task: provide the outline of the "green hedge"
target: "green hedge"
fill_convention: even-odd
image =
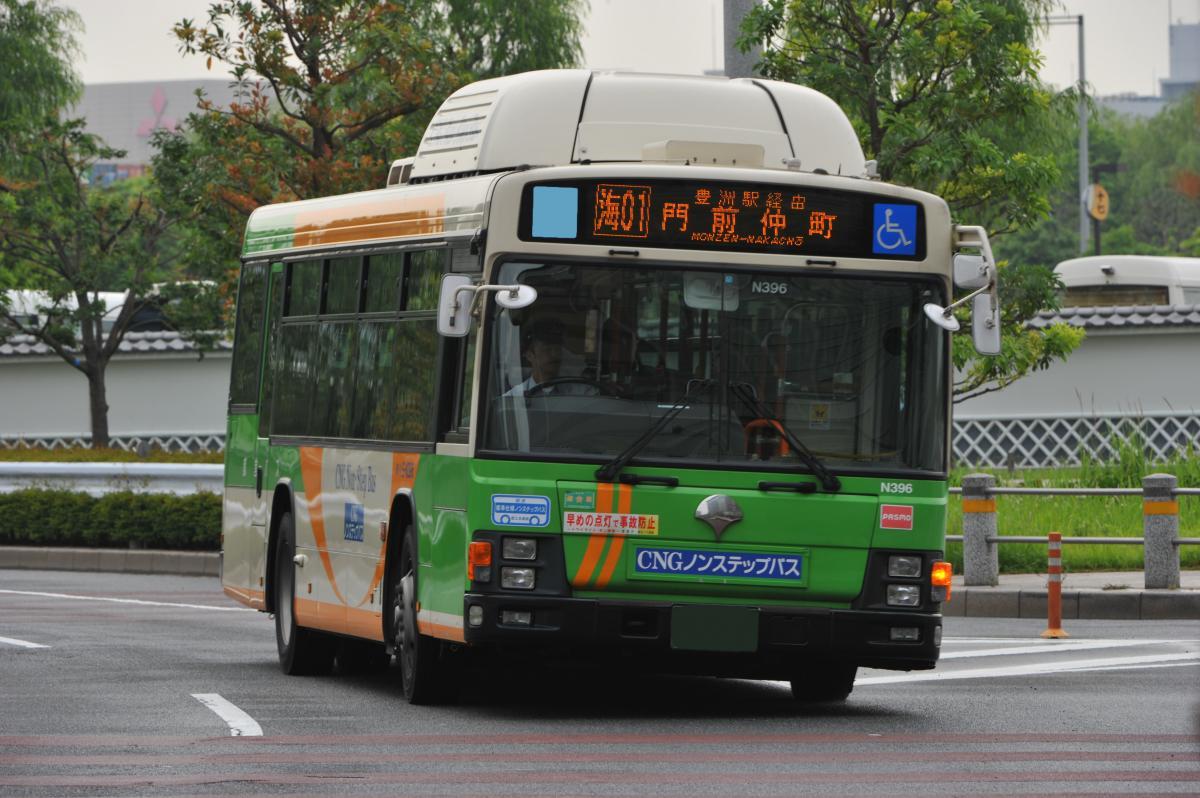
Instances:
[[[122,492],[96,497],[72,491],[34,489],[0,494],[0,545],[72,546],[118,548],[133,547],[214,551],[218,549],[221,524],[221,498],[209,492],[187,496]]]

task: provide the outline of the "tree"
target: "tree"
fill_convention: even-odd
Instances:
[[[762,71],[766,76],[813,86],[835,99],[848,114],[868,158],[877,160],[882,179],[915,186],[944,197],[956,217],[985,224],[995,237],[1028,226],[1049,212],[1048,194],[1058,178],[1052,135],[1065,117],[1069,95],[1054,96],[1037,81],[1040,57],[1031,45],[1039,19],[1052,3],[1045,0],[770,0],[746,17],[741,46],[763,43]],[[955,338],[956,401],[996,390],[1034,369],[1064,358],[1082,341],[1082,333],[1062,326],[1039,331],[1025,328],[1025,321],[1040,308],[1056,306],[1056,279],[1042,267],[1000,262],[1003,354],[987,361],[976,358],[967,340]]]
[[[154,169],[165,190],[197,224],[197,236],[210,238],[209,252],[233,269],[245,218],[259,205],[380,187],[392,159],[415,150],[427,120],[443,97],[469,80],[511,71],[569,65],[579,56],[579,0],[446,0],[442,2],[381,2],[377,0],[265,0],[260,4],[222,0],[211,5],[206,24],[184,19],[173,29],[184,52],[201,54],[230,68],[236,81],[236,99],[226,110],[207,103],[188,119],[186,132],[158,139],[162,150]]]
[[[11,157],[13,144],[17,138],[38,129],[45,119],[55,117],[63,107],[78,97],[81,84],[69,65],[77,51],[73,33],[79,28],[79,18],[73,11],[56,7],[40,0],[0,0],[0,102],[0,158]]]
[[[153,286],[178,276],[172,265],[171,221],[156,207],[149,184],[143,180],[121,181],[108,188],[91,185],[89,178],[96,161],[117,159],[123,155],[84,131],[82,119],[63,122],[47,121],[41,133],[22,138],[0,181],[0,274],[4,278],[0,287],[30,289],[39,297],[35,321],[11,307],[0,307],[0,334],[20,333],[35,337],[87,378],[93,447],[107,447],[109,439],[106,369],[140,310],[159,301]],[[104,292],[124,291],[124,297],[118,307],[107,307]],[[210,316],[198,324],[211,327]]]

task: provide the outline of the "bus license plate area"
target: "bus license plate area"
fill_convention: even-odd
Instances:
[[[694,605],[675,605],[671,611],[671,648],[677,650],[732,652],[752,652],[758,649],[759,612],[757,608],[750,607]]]

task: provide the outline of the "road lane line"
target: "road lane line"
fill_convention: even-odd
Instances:
[[[940,660],[950,659],[998,656],[1037,653],[1044,653],[1112,648],[1160,645],[1187,642],[1187,641],[1150,640],[1079,640],[1071,641],[1049,640],[1044,643],[1038,643],[1000,648],[954,651],[941,653]]]
[[[137,605],[171,607],[208,610],[223,612],[258,612],[254,609],[243,607],[227,607],[186,603],[164,602],[123,598],[67,594],[46,592],[0,589],[1,594],[56,598],[74,600],[107,602]]]
[[[991,668],[911,673],[891,676],[867,677],[856,680],[855,687],[862,686],[927,681],[942,681],[981,678],[999,678],[1049,674],[1064,672],[1077,672],[1102,669],[1106,670],[1133,669],[1171,662],[1186,664],[1200,664],[1200,653],[1169,654],[1075,660]]]
[[[0,637],[0,643],[31,649],[43,649],[48,648],[51,646],[31,642],[14,638],[4,637]]]
[[[262,728],[252,717],[217,693],[207,693],[205,694],[190,694],[196,699],[206,706],[220,717],[229,725],[231,736],[263,736]]]

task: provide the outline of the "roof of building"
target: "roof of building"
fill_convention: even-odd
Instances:
[[[1028,323],[1031,328],[1042,329],[1056,323],[1063,323],[1087,329],[1105,328],[1110,329],[1162,328],[1200,326],[1200,305],[1156,305],[1147,306],[1070,307],[1054,311],[1041,311]]]
[[[192,342],[186,339],[178,332],[168,331],[164,332],[130,332],[125,335],[118,348],[118,353],[126,355],[141,354],[156,354],[182,352],[196,352],[200,351]],[[41,357],[55,354],[51,348],[32,336],[24,335],[15,335],[0,343],[0,357]],[[228,351],[232,349],[232,341],[220,339],[214,345],[215,351]]]

